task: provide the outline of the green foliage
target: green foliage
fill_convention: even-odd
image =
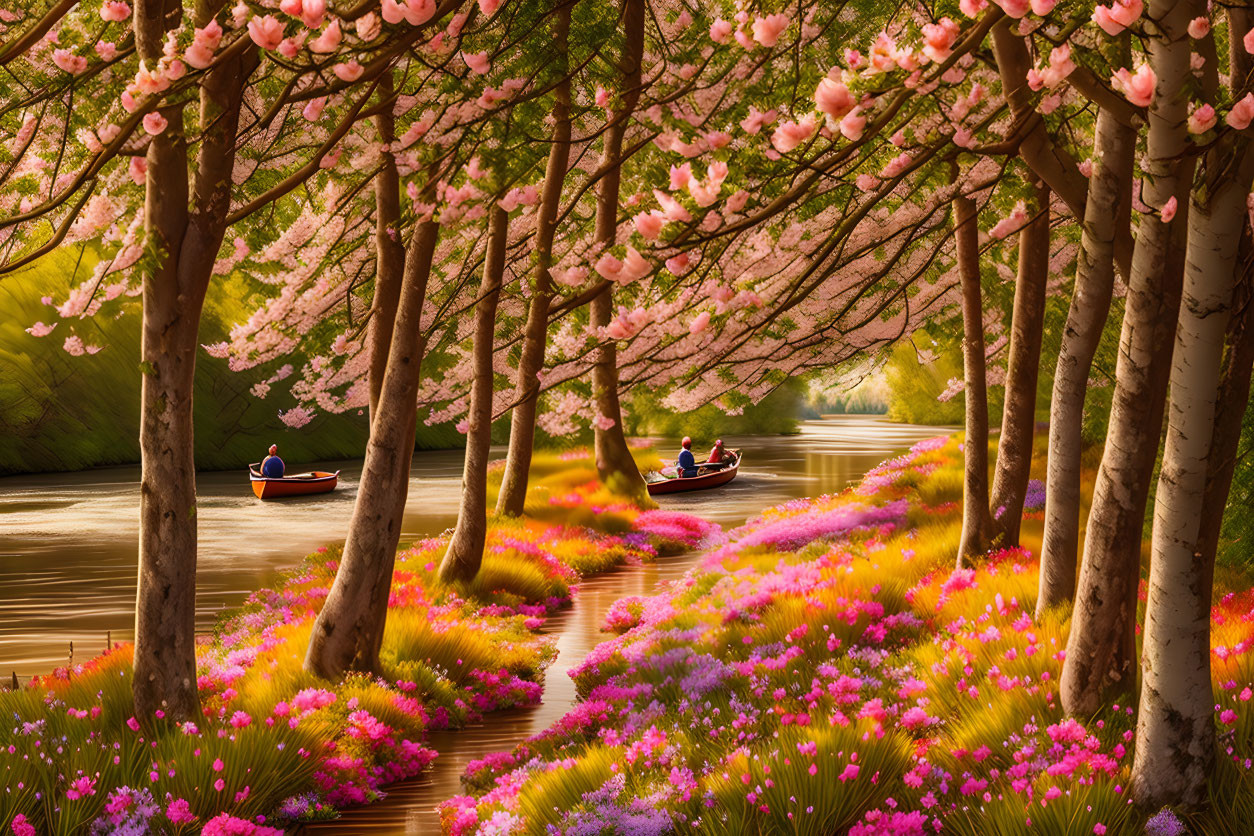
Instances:
[[[0,474],[68,470],[136,462],[139,457],[138,438],[140,391],[144,365],[140,360],[140,321],[137,302],[127,302],[135,309],[118,318],[99,317],[59,322],[52,334],[38,339],[24,330],[38,321],[56,320],[55,312],[39,301],[44,294],[60,300],[90,272],[96,260],[92,253],[62,248],[23,271],[0,280],[0,383]],[[275,374],[278,363],[240,374],[229,371],[227,361],[199,352],[194,400],[196,459],[202,469],[232,469],[260,459],[270,443],[278,443],[286,460],[304,461],[362,456],[368,429],[365,414],[320,415],[299,431],[288,429],[276,415],[296,402],[276,392],[264,400],[251,395],[251,387]],[[199,340],[205,344],[225,339],[232,324],[248,317],[248,291],[243,279],[233,276],[219,279],[206,304]],[[451,426],[428,427],[419,422],[419,448],[457,447],[460,438]],[[62,345],[71,334],[78,334],[86,344],[103,347],[96,355],[70,356]],[[304,359],[294,356],[292,364],[299,367]]]
[[[650,390],[638,390],[632,393],[627,405],[625,428],[633,435],[689,436],[710,440],[725,435],[747,435],[791,434],[797,432],[797,424],[808,410],[806,384],[799,378],[791,378],[757,404],[745,404],[740,415],[730,415],[716,404],[708,404],[688,413],[676,413],[662,405],[663,393]]]
[[[961,395],[944,402],[938,399],[948,386],[949,380],[963,375],[960,340],[949,338],[934,341],[922,332],[913,341],[900,342],[893,350],[884,372],[889,390],[888,417],[895,421],[918,424],[949,425],[962,423],[964,415],[964,402]],[[917,346],[924,346],[924,355]]]
[[[1254,410],[1247,406],[1243,421],[1235,466],[1222,531],[1218,555],[1218,563],[1248,571],[1254,570],[1254,516],[1240,511],[1250,508],[1254,500]]]

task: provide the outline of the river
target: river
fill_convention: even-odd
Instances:
[[[115,641],[131,638],[137,549],[138,467],[0,478],[0,674],[27,676],[66,662],[72,641],[78,662],[102,650],[109,631]],[[648,594],[687,571],[698,558],[691,554],[662,559],[652,565],[626,568],[582,581],[572,607],[550,619],[545,629],[556,638],[559,655],[546,676],[542,704],[533,708],[495,714],[476,727],[433,735],[430,744],[442,754],[421,777],[392,788],[386,801],[347,813],[343,820],[305,829],[319,834],[422,834],[439,832],[433,805],[459,791],[458,779],[466,763],[491,751],[507,749],[551,724],[569,709],[576,694],[566,672],[580,663],[590,649],[606,637],[598,628],[611,602],[625,595]],[[203,473],[199,477],[198,629],[208,629],[223,608],[233,606],[319,545],[343,540],[362,464],[351,461],[298,464],[341,471],[341,487],[331,495],[264,503],[254,498],[244,472]],[[797,436],[724,437],[728,447],[744,449],[745,460],[737,480],[720,490],[661,497],[661,507],[693,513],[727,527],[737,526],[766,507],[790,499],[839,491],[874,465],[922,439],[953,431],[949,428],[893,424],[874,416],[843,416],[803,422]],[[440,533],[455,522],[461,470],[460,450],[415,453],[403,536],[414,538]]]

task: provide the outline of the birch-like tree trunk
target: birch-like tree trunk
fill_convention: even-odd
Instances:
[[[495,200],[490,211],[487,249],[480,289],[475,307],[475,327],[472,352],[472,378],[461,499],[457,523],[439,570],[439,577],[446,582],[471,580],[478,573],[482,560],[487,528],[487,472],[491,441],[492,409],[494,386],[493,357],[496,315],[504,271],[509,225],[509,215]]]
[[[549,270],[552,265],[552,251],[564,180],[569,167],[571,132],[569,75],[565,73],[572,1],[559,0],[553,26],[555,57],[563,74],[554,91],[553,117],[554,125],[542,194],[536,220],[535,257],[531,296],[519,359],[506,464],[496,508],[497,514],[519,516],[523,512],[533,452],[540,387],[540,379],[547,342],[549,313],[552,299],[552,285]]]
[[[387,149],[381,153],[381,167],[374,179],[376,210],[376,273],[368,336],[369,363],[368,376],[370,414],[372,419],[377,411],[389,354],[400,295],[405,262],[405,248],[400,239],[401,208],[400,203],[400,180],[395,158],[390,150],[395,140],[394,117],[392,108],[393,90],[392,70],[388,70],[380,76],[379,93],[382,105],[374,120],[380,143]]]
[[[192,397],[199,325],[212,268],[223,239],[230,202],[240,109],[245,78],[257,62],[252,49],[216,63],[201,83],[199,125],[205,126],[195,164],[189,161],[181,103],[161,108],[169,127],[148,142],[145,225],[154,265],[144,277],[141,349],[142,384],[140,426],[141,469],[139,563],[136,608],[133,697],[135,716],[145,720],[161,709],[171,719],[190,719],[199,716],[194,634],[197,539]],[[180,7],[171,0],[137,0],[135,7],[136,46],[140,56],[154,66],[161,57],[167,30],[180,24]],[[202,9],[196,25],[206,25],[210,11]]]
[[[1132,777],[1133,796],[1147,810],[1171,804],[1198,809],[1207,799],[1206,782],[1214,767],[1216,747],[1210,657],[1211,568],[1202,553],[1202,522],[1211,461],[1227,326],[1231,315],[1238,243],[1247,220],[1246,203],[1254,158],[1245,151],[1245,139],[1229,135],[1207,153],[1203,185],[1196,190],[1188,219],[1188,244],[1180,312],[1170,378],[1170,402],[1165,450],[1155,498],[1151,564],[1145,619],[1137,741]]]
[[[376,672],[386,619],[396,551],[400,536],[415,436],[417,401],[425,343],[421,330],[421,315],[440,225],[432,218],[415,224],[407,255],[393,337],[377,410],[373,419],[360,484],[341,561],[332,587],[315,623],[303,667],[309,672],[335,680],[349,670]]]
[[[1136,685],[1135,635],[1141,542],[1148,492],[1161,436],[1164,406],[1180,298],[1190,186],[1194,164],[1188,156],[1187,99],[1178,94],[1189,77],[1191,49],[1187,22],[1205,11],[1197,0],[1153,0],[1147,4],[1147,18],[1159,21],[1147,43],[1158,83],[1149,111],[1149,129],[1142,199],[1153,210],[1140,217],[1129,282],[1109,427],[1085,534],[1085,544],[1060,686],[1060,697],[1065,711],[1074,716],[1089,717],[1113,694],[1130,692]],[[1165,224],[1159,212],[1174,197],[1179,208],[1177,218]]]
[[[644,0],[623,0],[625,47],[619,62],[622,80],[621,106],[612,110],[604,136],[602,167],[605,172],[598,185],[595,227],[597,244],[608,248],[616,242],[624,138],[631,114],[639,100],[646,10]],[[592,372],[592,388],[597,414],[595,422],[594,449],[597,469],[601,480],[615,492],[647,502],[647,488],[626,443],[618,392],[617,347],[613,339],[606,339],[597,347]],[[613,305],[611,284],[589,303],[591,326],[602,329],[610,323]]]
[[[1083,416],[1092,363],[1106,323],[1113,294],[1115,271],[1114,250],[1115,230],[1130,224],[1132,171],[1137,130],[1119,120],[1110,110],[1102,109],[1097,118],[1093,166],[1088,193],[1074,288],[1055,372],[1050,410],[1044,538],[1040,563],[1039,592],[1036,609],[1038,619],[1050,608],[1071,603],[1075,592],[1079,538],[1081,459]],[[1127,39],[1124,35],[1122,52],[1126,53]]]
[[[1018,272],[1015,291],[1002,423],[991,495],[994,539],[1004,546],[1017,545],[1031,464],[1035,423],[1036,394],[1044,323],[1045,292],[1048,275],[1050,252],[1050,191],[1042,184],[1038,184],[1032,209],[1034,217],[1019,234]]]
[[[960,278],[964,337],[963,341],[965,414],[963,523],[957,559],[959,567],[966,565],[968,556],[983,554],[988,547],[992,526],[989,504],[988,460],[989,430],[981,275],[979,259],[977,210],[973,200],[961,195],[954,200],[954,229]]]

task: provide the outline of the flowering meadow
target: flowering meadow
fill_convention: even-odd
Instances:
[[[769,509],[708,551],[701,565],[656,596],[624,598],[606,614],[607,639],[572,673],[581,699],[559,722],[512,751],[471,763],[463,779],[467,794],[444,803],[440,815],[447,834],[663,834],[667,833],[926,834],[1128,834],[1239,833],[1254,816],[1254,708],[1254,589],[1224,594],[1213,610],[1215,719],[1224,756],[1210,786],[1217,817],[1199,818],[1163,808],[1149,819],[1130,802],[1128,787],[1136,722],[1132,703],[1111,704],[1084,721],[1063,717],[1056,687],[1066,644],[1065,610],[1035,620],[1041,490],[1031,491],[1021,548],[995,550],[967,569],[952,568],[960,524],[962,457],[959,441],[937,438],[883,464],[841,495],[794,501]]]
[[[378,675],[351,674],[339,683],[321,680],[301,668],[314,617],[329,591],[338,564],[339,548],[322,549],[272,587],[258,591],[197,645],[198,683],[204,717],[177,725],[161,716],[133,717],[131,645],[121,645],[85,664],[55,671],[19,691],[0,693],[0,832],[3,836],[185,834],[269,836],[293,822],[334,816],[338,808],[377,800],[388,783],[416,775],[438,755],[424,744],[427,729],[454,728],[492,711],[538,702],[544,669],[556,652],[542,631],[547,615],[568,604],[580,575],[653,558],[661,551],[695,547],[718,529],[687,515],[635,508],[578,479],[591,467],[573,454],[559,494],[537,501],[590,524],[578,527],[528,519],[495,521],[490,528],[482,570],[471,585],[448,587],[435,578],[446,537],[418,541],[398,554]]]

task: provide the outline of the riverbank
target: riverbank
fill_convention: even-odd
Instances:
[[[1034,620],[1041,521],[1036,507],[1026,514],[1021,548],[994,552],[972,569],[952,569],[960,529],[961,455],[957,441],[934,440],[876,468],[852,491],[771,507],[706,554],[701,565],[661,594],[620,601],[603,625],[611,634],[572,675],[581,700],[564,718],[514,750],[492,754],[469,766],[464,780],[468,793],[443,805],[445,833],[630,832],[857,834],[987,833],[1163,834],[1240,832],[1254,812],[1254,712],[1249,705],[1254,681],[1254,594],[1247,579],[1216,597],[1212,658],[1221,759],[1213,786],[1215,815],[1187,821],[1166,810],[1147,820],[1127,799],[1135,725],[1134,708],[1112,704],[1084,723],[1062,717],[1056,691],[1067,627],[1063,612]]]
[[[417,774],[436,756],[424,743],[427,730],[458,727],[484,714],[534,702],[554,649],[541,631],[546,617],[567,605],[578,577],[627,563],[650,561],[660,552],[691,548],[718,530],[690,515],[641,510],[600,489],[587,453],[537,458],[527,519],[493,523],[481,573],[469,587],[444,587],[433,574],[446,540],[425,539],[398,554],[380,677],[352,676],[340,684],[323,683],[300,669],[313,618],[333,579],[339,550],[321,550],[274,586],[255,593],[202,644],[198,651],[203,719],[177,725],[162,717],[134,718],[130,711],[130,647],[124,644],[84,664],[58,670],[17,692],[0,693],[0,710],[14,719],[0,733],[0,775],[9,791],[0,795],[0,833],[42,834],[151,832],[271,834],[289,822],[332,816],[335,808],[372,801],[385,784]]]

